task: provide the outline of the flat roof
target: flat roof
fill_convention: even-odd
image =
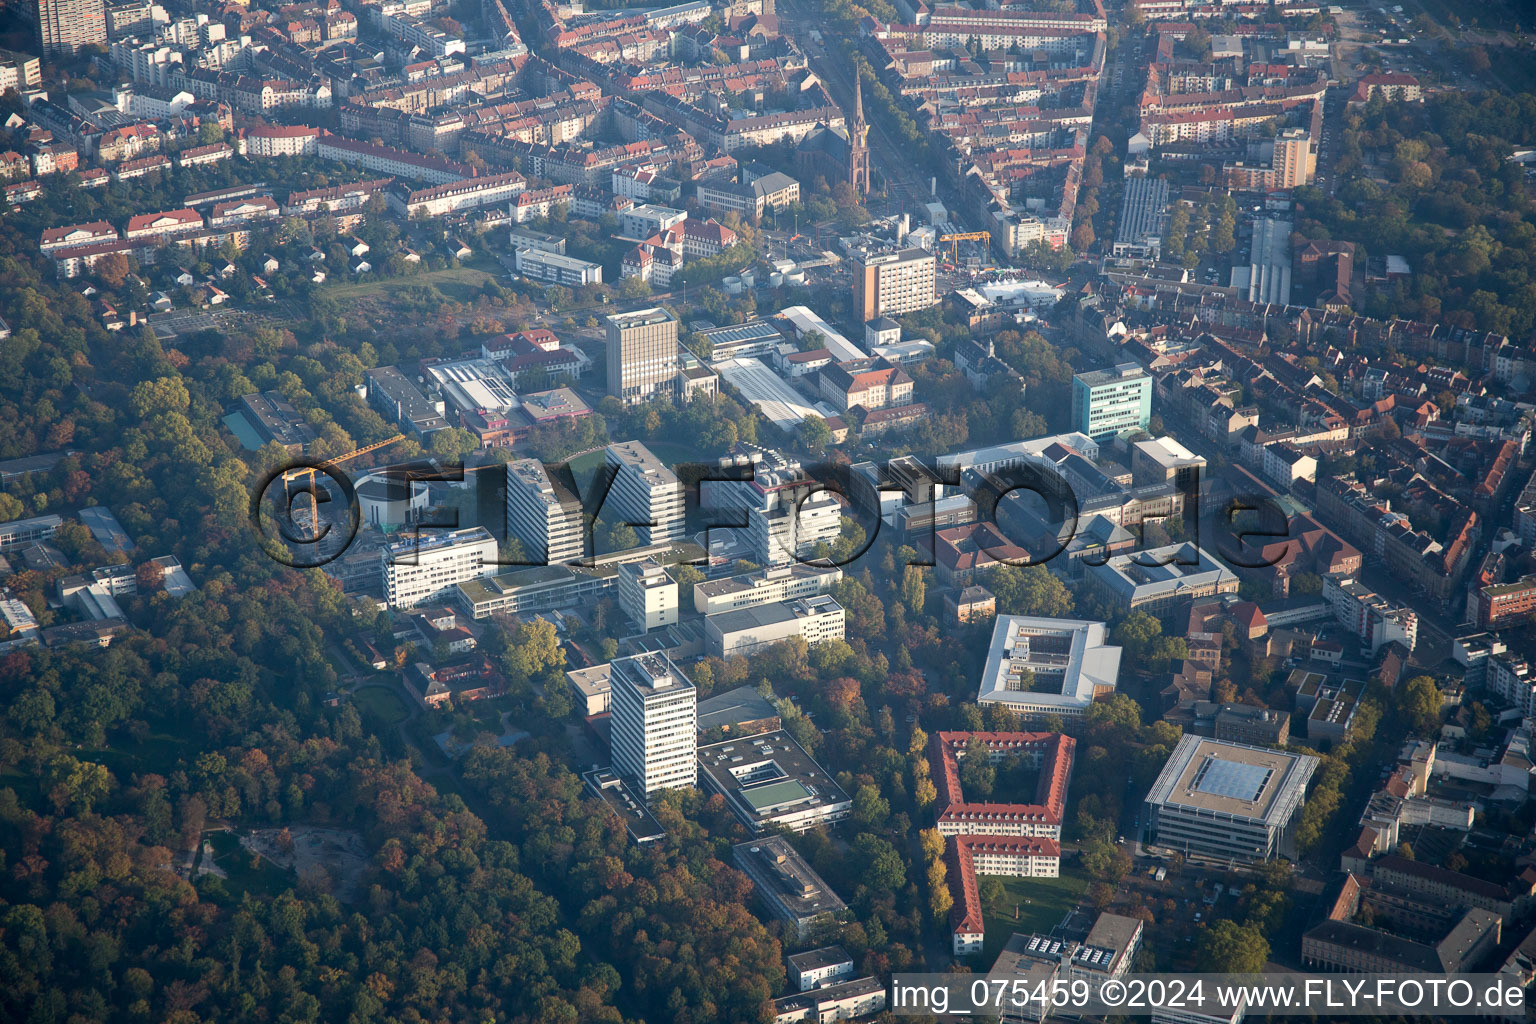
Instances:
[[[693,689],[693,684],[673,662],[669,656],[662,652],[648,652],[615,659],[610,663],[612,681],[622,681],[633,689],[657,693],[675,690]]]
[[[605,459],[611,463],[631,467],[644,474],[658,476],[664,482],[669,480],[676,482],[677,478],[670,468],[646,446],[637,439],[623,442],[616,442],[607,446]]]
[[[284,445],[306,445],[317,438],[316,432],[298,413],[284,395],[274,390],[241,397],[242,413],[264,440],[275,440]]]
[[[698,751],[699,769],[713,789],[723,794],[734,811],[756,826],[772,821],[782,814],[813,808],[849,804],[850,797],[805,750],[785,731],[781,730],[732,738],[700,747]]]
[[[840,945],[832,945],[789,955],[787,959],[790,965],[799,971],[803,972],[821,969],[847,963],[851,965],[853,957]]]
[[[1106,644],[1106,624],[1100,621],[1011,615],[997,617],[978,693],[978,701],[1006,703],[1019,702],[1083,709],[1093,700],[1097,691],[1117,687],[1122,648]],[[1018,677],[1026,669],[1037,677],[1061,675],[1060,689],[1041,691],[1017,688]]]
[[[1194,543],[1185,542],[1111,556],[1103,564],[1088,568],[1090,572],[1102,578],[1112,590],[1124,597],[1139,597],[1163,591],[1175,593],[1197,581],[1210,581],[1218,584],[1236,580],[1235,574],[1205,549]],[[1178,559],[1189,559],[1193,564],[1179,565]]]
[[[1146,802],[1280,825],[1279,815],[1294,804],[1282,797],[1287,791],[1306,784],[1319,761],[1317,757],[1188,735],[1183,737],[1148,794]]]
[[[386,560],[396,562],[399,556],[409,552],[418,554],[458,546],[466,546],[489,542],[494,545],[494,536],[483,527],[477,526],[446,533],[422,536],[419,532],[414,532],[385,546]],[[407,562],[400,564],[415,564]]]
[[[1138,380],[1151,380],[1150,376],[1143,367],[1133,362],[1125,362],[1110,368],[1082,372],[1075,375],[1076,379],[1090,388]]]
[[[659,840],[665,836],[665,830],[630,786],[610,769],[600,769],[581,774],[589,792],[600,799],[623,820],[632,838],[638,843],[642,844]]]
[[[135,550],[136,546],[115,516],[110,510],[102,506],[92,506],[80,509],[77,513],[77,517],[90,531],[97,542],[108,552],[117,551],[129,553]]]
[[[666,322],[673,319],[670,313],[660,306],[627,312],[612,314],[606,318],[609,323],[620,328],[626,328]]]
[[[741,843],[733,847],[734,856],[754,880],[762,898],[779,906],[791,917],[799,921],[809,920],[824,914],[836,914],[846,909],[846,905],[793,847],[787,840],[779,836],[767,836],[757,840]]]
[[[868,354],[848,339],[807,306],[799,305],[785,308],[776,316],[789,322],[800,335],[815,330],[824,336],[823,346],[832,353],[836,362],[865,358]]]
[[[604,663],[583,668],[567,670],[566,675],[569,682],[585,696],[594,696],[611,692],[611,663]]]
[[[697,707],[697,728],[702,732],[708,729],[733,725],[776,717],[779,713],[772,703],[751,686],[742,686],[719,694],[700,702]]]
[[[758,359],[749,357],[726,358],[711,364],[722,377],[777,427],[788,430],[796,429],[808,416],[820,414],[811,398],[807,398],[784,381]]]
[[[788,579],[802,579],[825,576],[842,577],[841,569],[837,567],[813,565],[808,563],[797,562],[789,566],[764,568],[719,579],[703,581],[695,584],[695,592],[708,597],[716,597],[736,593],[749,592],[768,583]]]
[[[840,605],[827,594],[783,602],[774,602],[713,614],[706,617],[709,624],[724,635],[746,629],[758,628],[840,609]]]
[[[514,481],[521,483],[525,491],[533,493],[547,508],[563,508],[576,511],[580,510],[580,500],[572,488],[574,481],[564,480],[549,474],[545,465],[537,459],[521,459],[508,462],[506,468],[510,484]]]

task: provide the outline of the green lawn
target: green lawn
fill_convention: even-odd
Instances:
[[[1089,881],[1074,864],[1063,866],[1063,875],[1056,878],[1000,878],[1005,894],[1003,900],[983,905],[986,938],[981,962],[986,966],[991,964],[1013,933],[1048,933],[1060,923],[1067,913],[1079,903],[1088,889]]]
[[[363,300],[375,298],[411,285],[434,285],[448,298],[458,302],[468,301],[489,280],[495,279],[494,265],[488,261],[481,265],[488,269],[467,265],[435,271],[429,271],[411,276],[392,278],[370,276],[366,279],[325,288],[320,294],[344,303],[354,304]]]
[[[379,686],[369,686],[354,692],[352,699],[362,715],[374,715],[387,725],[393,725],[405,720],[409,714],[409,708],[404,698],[392,689]]]

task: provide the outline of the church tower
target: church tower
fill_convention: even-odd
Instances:
[[[849,183],[859,194],[867,194],[870,186],[869,154],[867,144],[868,127],[865,120],[862,103],[862,77],[856,64],[853,69],[855,85],[854,110],[852,119],[847,124],[848,143],[849,147],[847,165]]]

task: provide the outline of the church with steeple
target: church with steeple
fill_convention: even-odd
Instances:
[[[870,186],[869,153],[867,143],[868,129],[862,106],[862,81],[856,66],[854,70],[855,92],[852,117],[845,116],[846,128],[820,123],[802,139],[796,150],[796,171],[807,190],[818,176],[823,177],[830,187],[846,181],[859,195],[867,194]]]

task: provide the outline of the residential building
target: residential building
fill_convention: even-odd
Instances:
[[[514,266],[517,273],[531,279],[573,288],[602,282],[602,266],[598,264],[557,253],[531,248],[517,248],[514,253]]]
[[[386,597],[391,608],[409,608],[432,602],[440,602],[452,597],[458,584],[481,577],[493,576],[497,570],[498,553],[495,538],[481,526],[438,534],[423,535],[415,533],[386,545],[381,552]]]
[[[11,90],[22,91],[39,85],[41,81],[40,59],[36,57],[22,53],[0,50],[0,92]]]
[[[108,43],[104,0],[34,0],[39,37],[44,55],[51,57],[58,54],[73,54],[85,45],[105,47]]]
[[[180,209],[162,212],[131,216],[125,225],[124,240],[143,241],[148,240],[154,245],[160,240],[200,230],[204,227],[202,216],[196,211],[191,209]]]
[[[1395,641],[1401,643],[1411,652],[1416,647],[1418,616],[1410,607],[1395,605],[1346,574],[1331,573],[1323,576],[1322,598],[1332,609],[1336,621],[1352,632],[1373,655],[1384,645]]]
[[[516,171],[503,174],[481,176],[414,190],[399,182],[386,189],[386,199],[391,210],[400,216],[410,219],[420,216],[441,216],[459,211],[507,202],[526,189],[526,178]]]
[[[1152,377],[1137,364],[1127,362],[1110,369],[1080,373],[1073,377],[1072,428],[1098,440],[1148,428],[1151,415]]]
[[[789,955],[786,959],[788,964],[790,981],[798,991],[803,992],[839,982],[843,979],[852,977],[854,970],[853,958],[842,946],[834,945]]]
[[[575,492],[575,482],[568,470],[551,475],[540,461],[533,459],[510,461],[506,467],[506,535],[521,542],[528,562],[540,565],[558,565],[581,559],[585,553],[585,529],[580,499]]]
[[[652,652],[616,659],[611,664],[610,682],[611,746],[614,771],[630,781],[647,802],[659,791],[672,788],[694,788],[697,782],[696,729],[697,690],[666,653]]]
[[[844,638],[845,611],[831,596],[823,594],[782,603],[760,605],[708,616],[705,621],[706,647],[711,655],[724,658],[750,654],[764,647],[798,636],[812,646],[825,640]]]
[[[1258,861],[1294,855],[1293,826],[1319,758],[1186,734],[1180,741],[1146,797],[1144,839],[1157,845],[1223,859]]]
[[[309,156],[317,154],[320,129],[302,126],[255,126],[243,130],[240,140],[242,153],[251,158],[273,158],[287,156]]]
[[[47,253],[59,249],[115,241],[119,236],[117,230],[105,221],[61,226],[43,231],[39,239],[38,247],[40,251]]]
[[[1404,73],[1376,73],[1364,75],[1357,83],[1355,91],[1350,98],[1350,103],[1364,103],[1378,96],[1388,101],[1419,102],[1424,98],[1421,83],[1414,76]]]
[[[1000,704],[1028,719],[1038,720],[1050,715],[1068,719],[1082,717],[1095,700],[1113,693],[1117,686],[1122,648],[1106,644],[1106,623],[1084,620],[1012,615],[997,616],[978,694],[978,704]]]
[[[877,977],[871,976],[842,982],[774,999],[774,1024],[795,1024],[799,1022],[824,1022],[848,1020],[880,1013],[887,1006],[887,992],[885,984]]]
[[[615,470],[612,483],[600,514],[611,513],[613,522],[627,523],[634,529],[642,544],[649,545],[682,540],[685,527],[685,497],[682,485],[675,473],[638,440],[611,444],[606,451],[606,464]]]
[[[1475,579],[1468,596],[1467,617],[1482,629],[1491,629],[1523,621],[1536,611],[1536,574],[1527,574],[1511,582],[1477,586]]]
[[[848,908],[795,849],[782,836],[768,836],[735,845],[732,853],[736,866],[752,880],[757,896],[772,917],[787,922],[801,940],[806,939],[817,925],[843,915]]]
[[[974,585],[944,594],[945,609],[954,622],[961,625],[985,621],[995,615],[996,605],[995,595],[984,587]]]
[[[641,402],[658,394],[677,395],[680,363],[677,321],[664,309],[658,307],[607,316],[607,354],[608,392],[628,405]]]
[[[935,288],[936,258],[931,252],[918,247],[899,250],[856,255],[851,262],[853,281],[854,315],[865,322],[882,316],[894,316],[927,308],[938,302]]]
[[[624,564],[619,567],[617,593],[619,607],[643,633],[677,623],[679,610],[678,585],[659,563],[652,560]]]
[[[778,827],[800,833],[847,818],[851,811],[851,798],[786,731],[779,731],[741,735],[697,748],[702,783],[708,792],[720,794],[737,818],[754,833]]]

